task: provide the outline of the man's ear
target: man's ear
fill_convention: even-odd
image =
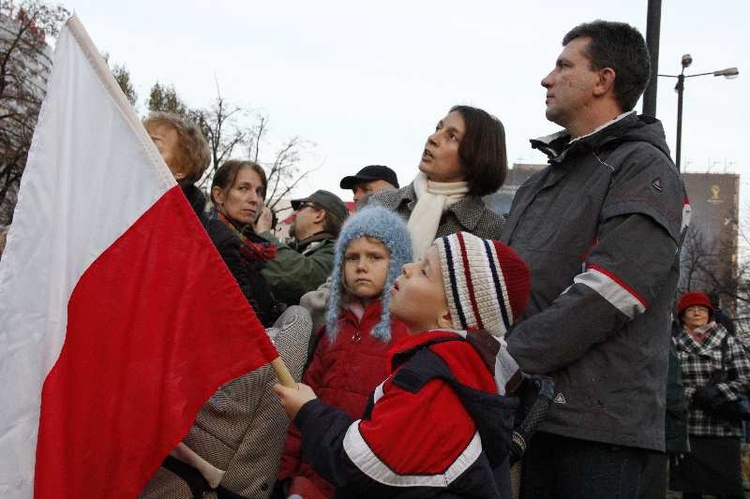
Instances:
[[[318,209],[320,210],[315,210],[315,213],[313,219],[314,222],[319,224],[323,224],[325,220],[327,211],[323,209]]]
[[[598,97],[605,96],[609,91],[613,92],[616,75],[615,70],[609,67],[606,67],[596,72],[598,77],[593,90],[594,95]]]
[[[438,327],[444,329],[454,329],[454,327],[451,318],[450,311],[446,309],[438,318],[437,323]]]

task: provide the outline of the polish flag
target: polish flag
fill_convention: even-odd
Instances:
[[[168,169],[77,18],[71,18],[59,35],[47,92],[33,140],[6,249],[0,264],[0,498],[135,498],[167,453],[187,432],[199,408],[220,385],[279,356]]]

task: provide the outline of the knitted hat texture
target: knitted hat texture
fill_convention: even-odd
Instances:
[[[390,259],[387,279],[380,299],[382,307],[381,320],[371,332],[374,337],[385,342],[390,341],[390,288],[402,270],[403,265],[412,261],[412,253],[411,238],[405,223],[398,215],[382,207],[376,206],[367,206],[348,218],[343,226],[336,242],[334,264],[331,280],[331,290],[326,317],[327,329],[331,341],[335,341],[338,331],[337,325],[340,309],[343,290],[343,268],[345,251],[352,241],[364,236],[373,238],[382,242],[389,251]]]
[[[435,243],[438,248],[446,297],[454,328],[463,330],[484,329],[497,338],[503,338],[514,322],[519,319],[525,308],[530,293],[530,274],[525,262],[509,247],[497,241],[484,240],[469,233],[459,232],[439,239]]]
[[[678,316],[682,315],[686,309],[692,306],[703,306],[713,313],[714,309],[709,298],[705,293],[693,291],[683,294],[678,303]]]

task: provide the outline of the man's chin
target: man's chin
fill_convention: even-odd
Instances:
[[[565,128],[564,121],[561,115],[558,110],[552,107],[547,107],[545,114],[547,120],[560,126]]]

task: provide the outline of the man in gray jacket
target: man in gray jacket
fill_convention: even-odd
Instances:
[[[649,54],[642,35],[628,24],[598,21],[577,26],[564,37],[562,51],[552,71],[541,82],[546,91],[546,117],[565,130],[531,142],[549,156],[549,166],[528,180],[517,192],[502,238],[529,264],[532,274],[532,293],[524,318],[508,338],[509,351],[524,371],[551,375],[556,383],[556,394],[548,418],[533,439],[526,454],[522,489],[526,497],[636,497],[641,474],[649,452],[664,450],[665,394],[670,323],[669,311],[678,276],[678,247],[689,210],[682,181],[671,160],[661,124],[653,118],[637,116],[633,109],[650,77]]]

